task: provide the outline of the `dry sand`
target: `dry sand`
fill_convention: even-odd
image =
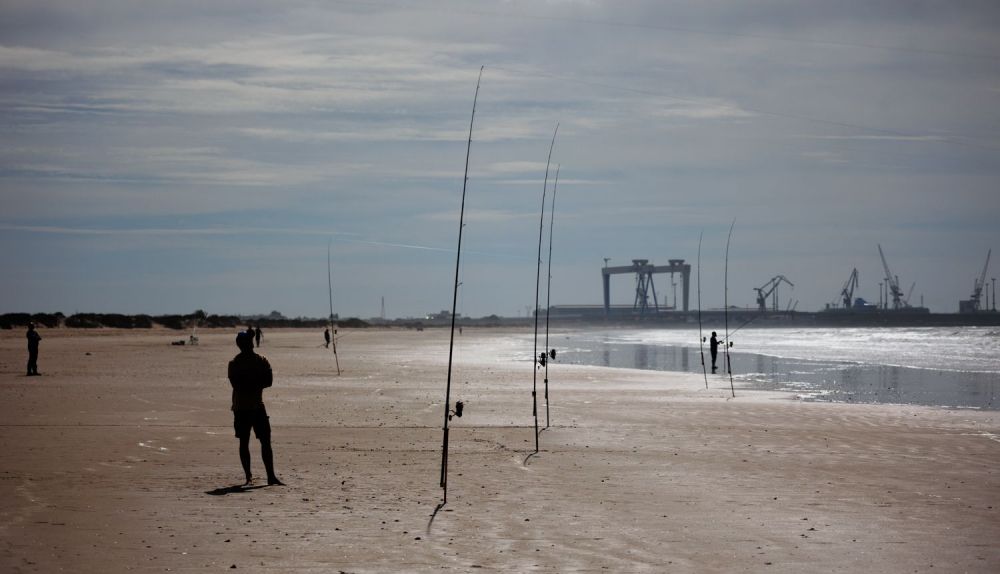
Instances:
[[[170,347],[183,334],[158,330],[141,332],[41,330],[40,378],[24,377],[24,331],[0,333],[0,438],[4,458],[0,475],[1,572],[409,572],[413,571],[682,572],[999,572],[1000,557],[1000,420],[999,413],[897,406],[804,403],[778,393],[743,392],[728,400],[728,381],[684,374],[605,369],[555,364],[551,370],[551,427],[540,434],[541,453],[527,458],[534,449],[530,364],[510,360],[517,350],[497,331],[466,329],[458,339],[452,398],[466,402],[466,415],[452,422],[448,504],[430,521],[442,493],[438,485],[448,331],[351,330],[340,340],[341,378],[319,331],[269,330],[261,350],[276,370],[275,386],[264,393],[274,429],[275,467],[287,486],[232,490],[242,479],[231,423],[226,363],[235,353],[234,332],[203,332],[200,346]],[[254,473],[263,476],[256,440],[252,445]]]

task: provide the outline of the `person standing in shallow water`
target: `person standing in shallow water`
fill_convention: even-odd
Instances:
[[[250,485],[252,481],[250,452],[249,447],[251,429],[261,444],[261,454],[267,475],[268,485],[283,485],[274,472],[270,422],[262,398],[263,389],[271,387],[273,380],[272,369],[267,359],[253,351],[254,338],[249,330],[237,334],[236,342],[241,352],[228,363],[228,376],[232,389],[232,406],[235,434],[239,441],[239,455],[246,479],[245,485]]]
[[[717,370],[717,366],[716,366],[718,351],[719,342],[717,338],[717,334],[714,330],[711,335],[710,342],[710,350],[712,365],[712,371],[714,374]]]
[[[37,361],[39,349],[39,345],[41,338],[35,329],[35,324],[32,322],[28,322],[28,329],[26,334],[28,351],[27,376],[38,376]]]

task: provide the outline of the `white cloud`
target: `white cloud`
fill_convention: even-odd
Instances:
[[[749,118],[757,115],[742,109],[738,105],[713,98],[706,98],[698,101],[664,101],[652,110],[651,115],[661,118],[678,118],[700,120],[737,119]]]
[[[650,245],[682,251],[704,226],[710,236],[738,214],[745,243],[754,245],[746,265],[778,266],[786,245],[823,252],[825,244],[860,252],[879,234],[896,235],[904,257],[919,257],[933,235],[935,249],[954,252],[957,266],[970,250],[997,246],[997,137],[988,128],[1000,122],[994,53],[1000,53],[994,11],[930,8],[914,11],[889,3],[860,11],[854,6],[681,2],[513,2],[477,9],[460,2],[372,3],[169,2],[10,0],[1,21],[0,152],[0,239],[22,245],[23,234],[49,229],[46,241],[60,242],[59,233],[172,234],[171,220],[190,218],[191,242],[204,241],[236,219],[263,229],[305,230],[301,235],[263,233],[259,250],[306,249],[316,238],[309,230],[382,230],[351,245],[359,253],[402,246],[414,255],[447,251],[453,239],[476,73],[485,64],[470,157],[470,238],[506,254],[533,252],[544,163],[553,127],[561,123],[552,165],[562,164],[557,229],[566,234],[565,258],[588,262],[609,255],[624,260]],[[844,272],[802,257],[774,272],[842,284]],[[225,252],[209,245],[191,261],[224,260]],[[283,297],[280,278],[260,277],[273,297]],[[102,245],[84,254],[95,263],[107,263]],[[3,289],[30,293],[17,277]],[[435,295],[415,290],[406,296],[417,302]],[[850,249],[841,236],[846,221],[852,226]],[[483,301],[483,312],[514,304]],[[583,290],[566,294],[568,300],[588,302]],[[878,215],[854,206],[876,206]]]
[[[801,156],[805,158],[829,164],[844,164],[848,162],[841,154],[830,151],[801,151]]]

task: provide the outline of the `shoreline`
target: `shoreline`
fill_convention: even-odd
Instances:
[[[997,373],[981,371],[959,371],[921,367],[874,364],[858,361],[837,361],[800,358],[741,351],[731,353],[735,384],[747,391],[779,391],[798,394],[809,400],[862,404],[918,405],[931,407],[1000,410]],[[672,345],[659,345],[635,343],[600,344],[601,349],[564,351],[563,357],[575,364],[603,367],[631,368],[656,372],[676,372],[702,375],[700,354],[697,348]],[[708,373],[709,378],[724,378],[721,354],[719,374]],[[706,362],[710,361],[706,351]]]
[[[526,331],[469,329],[457,337],[452,399],[465,401],[466,413],[452,421],[448,505],[429,521],[441,493],[438,483],[448,332],[387,329],[346,330],[338,348],[344,375],[337,378],[320,330],[265,330],[261,351],[275,367],[275,386],[264,394],[274,430],[275,465],[286,486],[232,490],[242,477],[232,431],[225,363],[236,353],[233,330],[199,331],[199,346],[170,347],[171,330],[160,333],[68,333],[43,339],[37,377],[23,377],[23,333],[0,334],[1,439],[5,448],[0,565],[10,572],[186,571],[422,571],[775,571],[913,572],[931,570],[991,572],[999,568],[1000,419],[996,412],[923,407],[805,402],[766,390],[729,397],[728,383],[705,390],[701,375],[553,364],[549,370],[552,424],[540,436],[541,452],[524,461],[534,450],[530,363],[510,360],[521,353],[507,336]],[[262,471],[255,440],[251,446],[254,473]]]

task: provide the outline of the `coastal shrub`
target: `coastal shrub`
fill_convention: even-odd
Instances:
[[[202,326],[211,327],[219,327],[232,328],[244,324],[244,321],[240,317],[228,315],[207,315],[201,324]]]
[[[15,327],[22,327],[26,328],[29,322],[33,322],[39,326],[43,326],[47,328],[54,328],[59,327],[65,317],[62,313],[38,313],[34,314],[22,313],[10,313],[0,315],[0,329],[11,329]]]
[[[60,312],[50,314],[48,313],[39,313],[32,315],[32,321],[47,328],[55,328],[60,326],[66,317]]]
[[[181,330],[185,329],[186,323],[185,317],[180,315],[161,315],[152,317],[152,320],[156,323],[162,326],[170,329]]]
[[[65,326],[72,328],[99,328],[102,326],[99,322],[95,320],[95,316],[92,314],[74,314],[67,318],[65,322]]]
[[[61,313],[12,313],[0,314],[0,329],[26,328],[30,321],[47,328],[65,327],[90,329],[106,327],[124,329],[147,329],[157,325],[176,330],[187,330],[194,327],[213,328],[236,328],[248,325],[260,326],[264,330],[283,327],[296,328],[323,328],[328,324],[325,318],[299,318],[273,317],[247,318],[234,315],[206,315],[204,311],[198,310],[191,314],[184,315],[176,314],[151,316],[146,314],[130,315],[111,313],[77,313],[67,317]],[[368,328],[370,324],[358,318],[337,319],[338,328]]]
[[[26,326],[31,320],[31,316],[26,313],[9,313],[0,315],[0,328],[11,330],[14,327]]]
[[[148,328],[152,327],[152,319],[147,315],[127,315],[112,313],[108,314],[80,313],[66,319],[65,323],[67,327],[81,328],[97,328],[101,327],[125,329],[144,328]]]

